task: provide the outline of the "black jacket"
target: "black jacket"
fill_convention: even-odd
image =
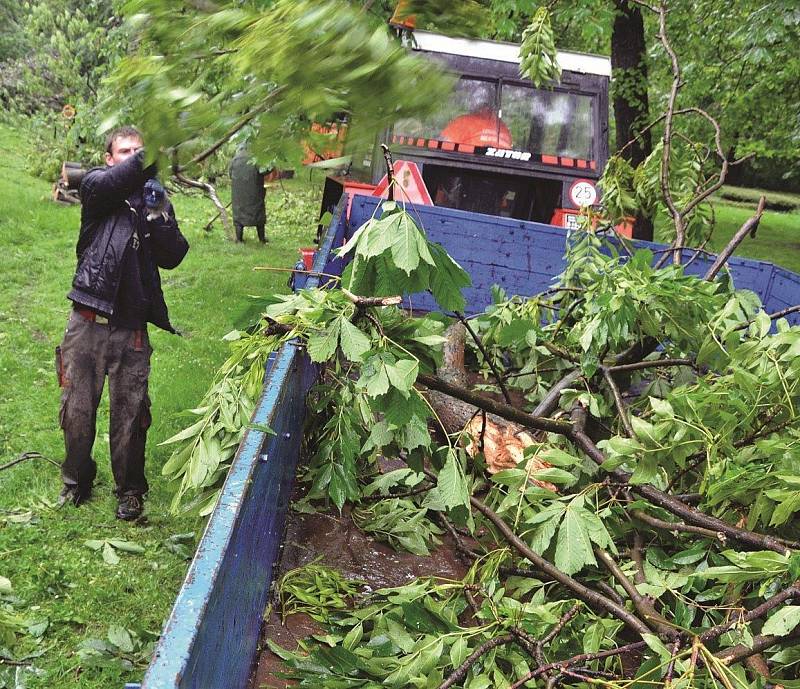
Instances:
[[[167,220],[160,216],[149,222],[142,195],[143,183],[156,172],[154,168],[143,168],[143,151],[116,165],[90,170],[83,179],[80,190],[82,205],[80,233],[76,249],[78,261],[72,289],[67,296],[72,301],[107,316],[112,323],[137,328],[149,322],[171,332],[175,332],[170,323],[160,281],[159,267],[168,269],[176,267],[187,253],[189,246],[178,227],[171,204],[166,206]]]

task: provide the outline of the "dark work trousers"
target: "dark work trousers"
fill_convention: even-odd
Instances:
[[[109,381],[110,425],[109,429],[111,461],[117,496],[142,495],[147,492],[148,486],[144,473],[146,433],[151,422],[150,401],[147,393],[151,350],[146,330],[132,330],[89,320],[74,309],[70,316],[60,350],[59,377],[62,388],[60,424],[64,432],[66,453],[62,468],[62,478],[65,485],[89,490],[96,475],[96,465],[91,455],[96,431],[96,416],[106,375]]]
[[[244,242],[243,234],[245,226],[236,223],[235,227],[236,241],[239,242]],[[259,240],[263,243],[266,242],[265,225],[255,225],[256,229]]]

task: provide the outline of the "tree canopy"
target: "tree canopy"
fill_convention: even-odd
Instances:
[[[78,107],[77,126],[63,127],[69,133],[66,150],[95,140],[98,124],[139,119],[158,147],[168,150],[179,144],[181,165],[233,129],[258,142],[254,148],[268,158],[282,158],[287,166],[297,162],[303,149],[296,142],[309,136],[309,121],[345,115],[352,121],[351,134],[368,138],[372,132],[404,113],[433,107],[441,93],[440,81],[401,52],[382,25],[397,9],[394,2],[283,3],[279,1],[173,2],[146,0],[114,3],[65,0],[19,4],[3,0],[0,10],[5,20],[0,30],[0,98],[13,109],[45,118],[44,129],[52,130],[53,119],[67,102]],[[800,18],[792,1],[716,3],[669,2],[668,29],[684,70],[680,100],[704,108],[721,123],[724,147],[734,157],[752,153],[757,156],[733,172],[733,180],[766,182],[776,187],[798,185],[798,59],[796,51]],[[558,48],[611,54],[615,20],[626,7],[641,10],[646,48],[646,90],[653,107],[639,107],[638,127],[645,126],[646,115],[661,113],[669,89],[671,66],[657,39],[657,16],[643,4],[624,0],[585,0],[547,4]],[[426,0],[406,0],[401,9],[416,16],[418,26],[452,33],[519,42],[544,3],[535,1],[477,0],[431,3]],[[638,99],[621,66],[615,70],[613,91]],[[676,125],[693,138],[707,137],[709,130],[695,119]],[[102,80],[111,70],[114,74],[108,87]],[[128,56],[117,68],[119,55]]]

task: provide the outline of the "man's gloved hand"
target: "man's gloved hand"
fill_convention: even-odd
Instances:
[[[153,177],[145,182],[143,195],[146,208],[148,209],[147,220],[153,220],[161,215],[165,221],[168,217],[167,210],[168,199],[166,191],[159,181]]]

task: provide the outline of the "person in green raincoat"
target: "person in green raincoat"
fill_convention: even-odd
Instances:
[[[232,196],[233,219],[236,235],[236,242],[243,242],[243,232],[245,227],[255,226],[259,240],[262,244],[267,242],[265,231],[266,216],[265,201],[264,174],[257,166],[251,162],[251,156],[245,147],[240,147],[230,164],[230,171]]]

